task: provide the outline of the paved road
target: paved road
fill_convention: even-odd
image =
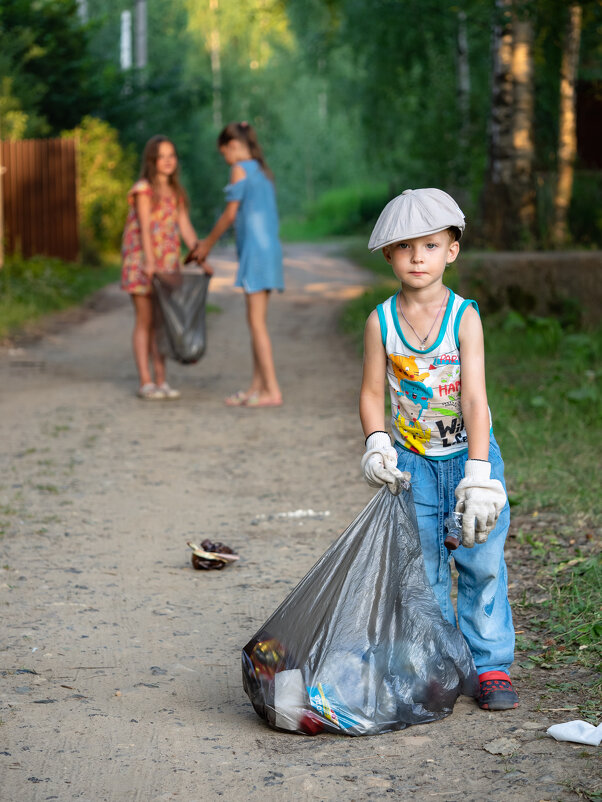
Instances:
[[[358,474],[362,440],[356,407],[361,367],[357,353],[337,332],[336,319],[342,303],[370,280],[328,247],[289,247],[286,253],[288,291],[272,300],[271,324],[285,405],[272,410],[230,409],[222,404],[223,396],[247,384],[250,360],[242,297],[231,288],[235,265],[227,252],[219,260],[210,298],[222,311],[209,317],[208,353],[196,367],[173,367],[169,378],[183,391],[180,402],[155,404],[135,399],[135,373],[129,347],[132,310],[116,288],[106,291],[107,310],[22,348],[0,351],[0,436],[3,447],[0,487],[1,604],[0,797],[8,802],[175,800],[344,799],[483,800],[577,800],[564,783],[576,784],[588,769],[580,747],[555,743],[543,735],[550,721],[527,701],[520,710],[494,715],[479,711],[471,700],[460,699],[452,716],[439,723],[372,738],[302,737],[271,732],[256,716],[240,684],[240,648],[372,495]],[[222,572],[194,572],[190,565],[186,540],[221,539],[241,553],[240,563]],[[481,747],[502,737],[511,756],[492,755]],[[312,518],[278,516],[298,509],[323,514]]]

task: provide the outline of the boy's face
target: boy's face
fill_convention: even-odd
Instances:
[[[441,280],[446,266],[455,260],[459,251],[459,243],[453,239],[449,231],[445,230],[431,235],[404,240],[384,247],[383,254],[391,266],[395,275],[402,283],[417,289],[429,286]]]

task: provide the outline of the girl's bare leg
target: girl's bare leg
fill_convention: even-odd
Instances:
[[[166,368],[165,357],[161,355],[158,349],[154,327],[151,329],[150,346],[150,351],[155,377],[155,383],[159,386],[166,382]]]
[[[151,348],[152,332],[153,317],[152,300],[149,296],[131,295],[135,311],[135,321],[132,339],[133,351],[141,387],[152,382],[149,364],[149,353]]]
[[[247,318],[250,331],[253,356],[253,376],[250,391],[259,395],[258,402],[268,402],[277,403],[282,401],[282,395],[277,381],[273,359],[272,346],[267,327],[267,308],[269,297],[269,291],[262,291],[245,295],[247,307]]]

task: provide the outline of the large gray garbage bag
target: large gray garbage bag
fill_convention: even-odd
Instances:
[[[327,731],[351,735],[377,734],[443,718],[450,713],[460,693],[477,696],[478,680],[472,657],[462,633],[443,618],[426,576],[411,490],[404,490],[396,497],[384,486],[354,521],[309,572],[242,650],[243,685],[257,713],[275,728],[308,734]]]
[[[202,357],[206,346],[206,302],[209,283],[212,273],[211,269],[186,268],[174,273],[158,273],[153,276],[155,327],[158,347],[161,354],[174,360],[186,364],[194,363]]]

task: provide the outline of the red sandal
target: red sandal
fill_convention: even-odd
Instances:
[[[509,676],[505,672],[499,671],[488,671],[479,675],[480,687],[480,693],[477,699],[479,705],[482,709],[491,710],[503,710],[517,708],[519,704],[518,696],[514,690]]]

